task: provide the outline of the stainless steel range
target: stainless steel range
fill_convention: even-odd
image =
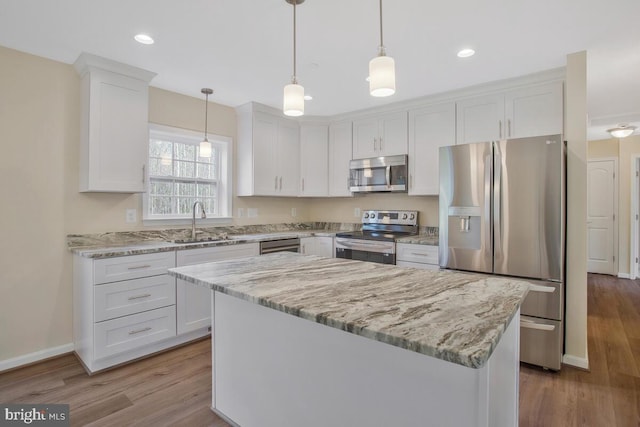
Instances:
[[[335,241],[336,258],[342,258],[388,264],[396,264],[395,240],[400,237],[418,234],[418,211],[410,211],[368,210],[363,213],[362,220],[362,231],[337,233]]]

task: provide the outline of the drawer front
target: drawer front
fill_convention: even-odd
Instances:
[[[94,321],[98,322],[116,318],[175,304],[175,277],[163,275],[105,284],[94,286]]]
[[[223,260],[259,255],[259,243],[250,243],[248,244],[243,244],[223,246],[185,250],[179,250],[177,253],[177,266],[183,266],[192,265]]]
[[[95,284],[107,283],[132,279],[157,275],[166,274],[168,268],[175,268],[175,251],[147,254],[101,259],[94,261],[94,278]]]
[[[532,316],[557,320],[562,320],[563,294],[563,287],[561,283],[529,280],[525,280],[532,284],[526,297],[521,307],[521,312],[523,315]]]
[[[176,317],[175,306],[170,306],[94,324],[95,344],[95,358],[99,359],[124,352],[168,338],[176,336]]]
[[[397,261],[404,261],[438,265],[438,247],[436,246],[401,243],[397,243],[396,254]]]
[[[520,321],[520,361],[555,370],[559,370],[561,366],[563,347],[563,327],[562,322],[551,320],[521,316]]]

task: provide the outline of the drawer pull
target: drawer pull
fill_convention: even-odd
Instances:
[[[142,329],[130,331],[129,334],[129,335],[133,335],[144,332],[148,331],[152,329],[151,327],[147,327]]]
[[[547,286],[543,286],[530,284],[529,289],[531,291],[538,292],[551,293],[555,292],[556,288]]]
[[[146,294],[144,294],[136,296],[129,297],[128,300],[134,300],[144,298],[150,297],[152,295],[148,293]]]
[[[412,252],[411,255],[420,256],[429,256],[429,254],[419,253]]]
[[[150,265],[146,264],[148,265],[143,265],[131,267],[128,267],[128,270],[135,270],[147,268],[151,267],[151,265]]]
[[[553,331],[556,327],[553,325],[542,324],[527,320],[521,320],[520,324],[521,328],[525,328],[530,329],[546,331]]]

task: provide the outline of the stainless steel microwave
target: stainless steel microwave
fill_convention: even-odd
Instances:
[[[395,156],[377,157],[373,158],[352,160],[350,163],[350,169],[349,188],[351,192],[406,192],[408,187],[407,184],[408,180],[407,155],[397,155]]]

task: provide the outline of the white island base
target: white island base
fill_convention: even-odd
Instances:
[[[231,423],[244,427],[323,426],[476,426],[481,427],[518,426],[519,309],[487,363],[480,369],[470,368],[366,338],[291,315],[218,292],[212,291],[213,324],[212,345],[212,409]]]

